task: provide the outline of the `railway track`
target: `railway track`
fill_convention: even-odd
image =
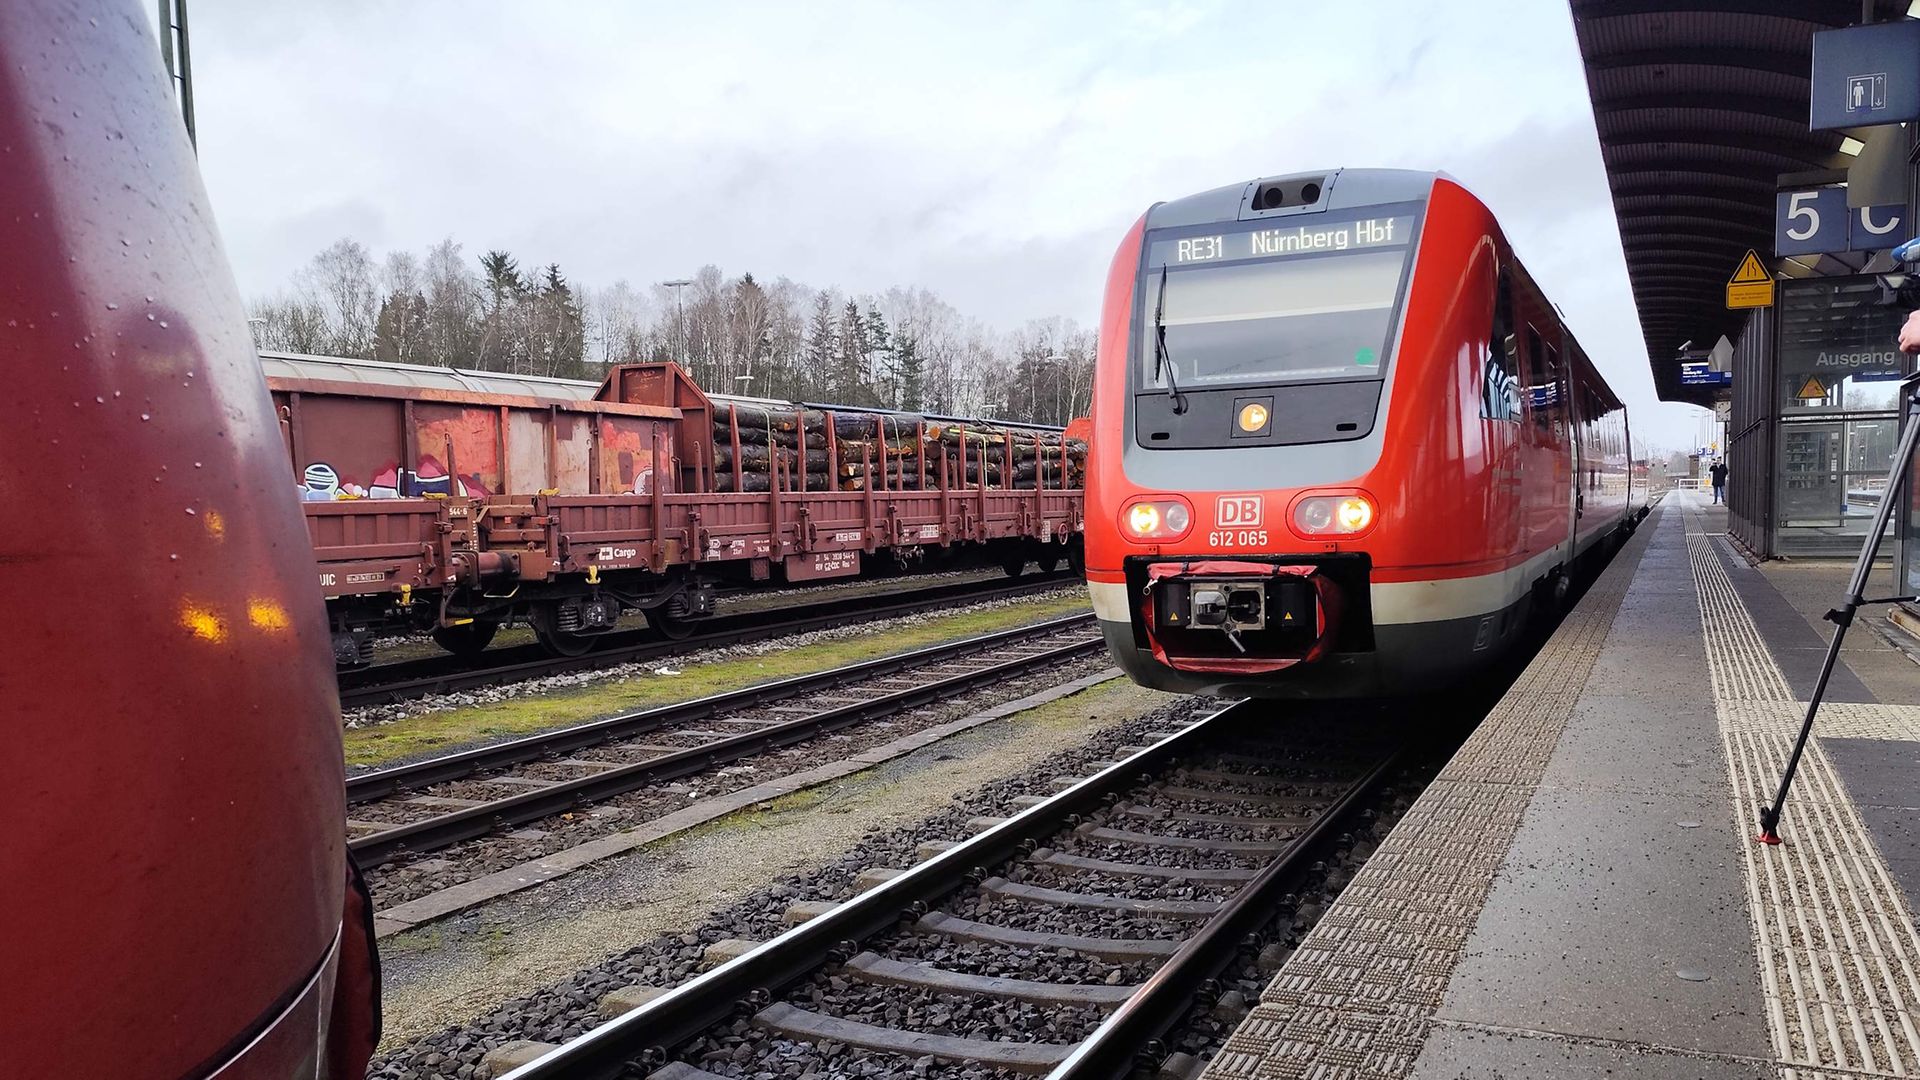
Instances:
[[[838,905],[815,904],[788,913],[794,928],[675,989],[627,988],[619,1016],[510,1073],[511,1080],[616,1077],[693,1080],[762,1075],[1032,1075],[1119,1078],[1159,1066],[1164,1036],[1213,993],[1212,982],[1273,917],[1281,898],[1347,843],[1399,759],[1360,742],[1270,745],[1244,723],[1263,706],[1242,702],[1216,711],[1006,819],[976,822],[982,830],[907,870],[876,872],[877,885]]]
[[[659,708],[650,709],[348,778],[350,846],[362,866],[371,867],[533,822],[562,819],[569,842],[634,824],[616,815],[600,820],[578,813],[588,806],[724,766],[849,727],[902,714],[1021,675],[1097,654],[1103,645],[1091,614],[1066,617]]]
[[[647,628],[606,634],[596,649],[578,657],[554,657],[534,643],[490,649],[473,658],[443,655],[340,671],[338,681],[342,709],[351,709],[571,672],[666,658],[701,649],[770,640],[844,625],[851,618],[875,620],[941,611],[960,605],[1018,598],[1074,582],[1073,574],[1059,572],[1008,580],[973,581],[918,589],[908,596],[890,599],[868,595],[845,597],[818,603],[724,615],[702,621],[699,631],[683,639],[663,640]]]

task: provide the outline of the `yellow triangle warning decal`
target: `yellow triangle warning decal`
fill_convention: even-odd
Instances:
[[[1756,283],[1769,281],[1770,277],[1753,249],[1748,249],[1729,282],[1731,283]]]
[[[1827,396],[1827,387],[1815,376],[1810,375],[1795,396],[1800,399],[1820,399]]]
[[[1294,617],[1289,613],[1283,613],[1283,622],[1293,621]]]

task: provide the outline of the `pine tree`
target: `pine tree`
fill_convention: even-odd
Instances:
[[[849,405],[871,405],[877,403],[878,397],[871,389],[870,355],[871,349],[868,333],[868,324],[855,301],[848,300],[840,319],[838,349],[832,382],[834,403]]]
[[[580,305],[571,287],[556,264],[549,264],[545,269],[539,292],[539,325],[540,352],[545,374],[558,377],[577,377],[584,374],[584,320]]]
[[[510,297],[521,288],[522,284],[515,259],[505,251],[491,250],[482,256],[480,260],[490,300],[489,313],[498,312]]]
[[[514,258],[502,250],[491,250],[480,258],[488,298],[475,360],[481,369],[524,373],[529,353],[527,329],[528,313],[523,300],[526,289]]]
[[[892,377],[895,393],[893,406],[910,412],[923,410],[924,384],[923,364],[915,339],[904,334],[894,337],[892,353]]]
[[[828,290],[822,290],[815,296],[812,314],[807,327],[803,364],[790,395],[797,398],[813,398],[830,396],[835,373],[835,361],[839,351],[833,308],[833,296]]]

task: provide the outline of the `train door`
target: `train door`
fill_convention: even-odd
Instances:
[[[1573,482],[1568,444],[1566,392],[1560,366],[1558,349],[1549,345],[1535,323],[1527,321],[1524,333],[1526,344],[1527,460],[1523,496],[1527,535],[1526,550],[1531,557],[1558,550],[1562,564],[1566,561],[1572,544]],[[1552,566],[1541,566],[1542,573]]]
[[[1510,275],[1502,268],[1495,283],[1491,329],[1479,386],[1485,463],[1492,479],[1487,517],[1494,551],[1507,555],[1526,551],[1527,523],[1524,517],[1524,479],[1523,456],[1526,440],[1520,348],[1516,331]]]
[[[1561,538],[1558,544],[1561,564],[1569,564],[1577,552],[1579,524],[1582,506],[1580,471],[1582,450],[1573,382],[1558,345],[1547,343],[1544,347],[1542,379],[1548,389],[1551,444],[1553,450],[1555,530]]]

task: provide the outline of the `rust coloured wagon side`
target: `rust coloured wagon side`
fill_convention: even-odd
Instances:
[[[861,490],[823,489],[804,464],[809,454],[838,461],[830,410],[824,450],[800,449],[764,492],[722,492],[715,459],[742,460],[741,433],[731,408],[722,427],[712,400],[674,363],[619,365],[600,384],[271,353],[263,356],[294,478],[289,495],[302,500],[333,625],[337,661],[363,664],[375,633],[424,628],[454,652],[482,648],[502,623],[523,617],[555,652],[584,651],[627,610],[645,611],[649,623],[673,634],[712,612],[717,587],[837,579],[959,553],[1017,568],[1076,558],[1082,525],[1080,491],[1060,487],[1065,461],[1038,469],[1031,488],[988,483],[988,466],[1013,475],[1012,445],[960,452],[959,466],[921,450],[905,462],[856,464]]]

